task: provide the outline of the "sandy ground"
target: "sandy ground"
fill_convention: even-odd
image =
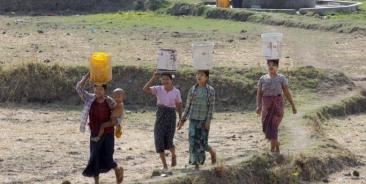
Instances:
[[[126,29],[118,27],[121,23],[115,20],[109,24],[107,28],[100,28],[80,22],[71,23],[63,22],[62,17],[54,17],[50,19],[46,17],[14,17],[0,16],[0,47],[4,49],[0,50],[0,64],[11,64],[28,61],[87,65],[90,53],[97,50],[105,50],[112,53],[114,64],[140,65],[145,64],[155,64],[157,48],[177,48],[179,63],[191,65],[191,43],[197,41],[211,40],[216,42],[215,53],[215,60],[216,66],[252,67],[265,64],[263,63],[260,32],[283,32],[285,36],[283,46],[283,58],[281,66],[285,68],[291,68],[299,66],[310,65],[326,68],[332,68],[345,71],[350,75],[364,75],[365,68],[363,55],[366,47],[366,38],[361,36],[334,33],[273,26],[269,26],[244,23],[237,23],[243,26],[244,34],[239,30],[235,32],[226,32],[218,31],[214,28],[201,31],[194,28],[183,30],[172,27],[158,27],[138,26]]]
[[[76,183],[89,183],[93,180],[84,177],[80,174],[87,162],[89,154],[88,149],[88,135],[79,133],[78,126],[79,112],[75,110],[65,110],[53,107],[25,106],[27,107],[2,107],[0,111],[0,183],[60,183],[66,180]],[[125,134],[121,140],[116,140],[115,153],[115,158],[126,170],[125,181],[128,183],[151,176],[153,170],[161,168],[158,156],[154,151],[153,134],[154,115],[152,111],[128,114],[125,126]],[[210,136],[210,144],[218,151],[219,162],[224,163],[237,158],[243,158],[267,149],[267,145],[262,136],[259,120],[254,114],[228,113],[219,113],[213,124]],[[188,152],[187,131],[185,130],[176,134],[175,141],[178,153],[178,170],[187,167]],[[108,183],[114,182],[114,172],[101,175],[101,181]],[[205,167],[210,167],[209,161]]]
[[[136,28],[132,30],[116,29],[92,29],[78,25],[63,25],[59,20],[55,22],[48,21],[46,17],[12,17],[0,16],[0,67],[29,61],[67,64],[86,65],[90,53],[96,50],[107,50],[113,54],[114,64],[142,65],[155,63],[156,49],[160,47],[176,48],[179,53],[179,59],[182,64],[191,64],[191,41],[208,39],[216,41],[215,58],[216,66],[243,67],[250,67],[262,65],[260,33],[270,31],[282,31],[285,35],[283,54],[284,58],[280,67],[289,68],[306,65],[343,70],[347,75],[357,78],[364,78],[366,69],[364,62],[364,53],[366,46],[366,38],[360,36],[259,25],[251,25],[247,33],[238,33],[223,34],[214,30],[203,32],[156,28],[157,29]],[[87,162],[89,138],[87,134],[79,134],[78,129],[79,109],[64,107],[41,107],[36,105],[10,106],[0,103],[0,183],[60,183],[66,179],[74,183],[91,183],[92,180],[82,177],[81,173]],[[129,184],[141,179],[149,178],[153,170],[160,168],[160,161],[154,151],[153,136],[154,113],[150,111],[128,114],[123,139],[116,141],[115,159],[126,168],[126,180]],[[213,147],[217,148],[221,162],[226,162],[258,153],[267,149],[261,130],[259,120],[254,114],[228,113],[219,113],[212,127],[210,142]],[[358,116],[343,120],[335,120],[327,125],[327,134],[334,139],[360,156],[361,161],[366,161],[365,146],[366,129],[364,129],[365,116]],[[360,167],[334,174],[328,179],[334,183],[361,183],[366,174],[366,168]],[[301,114],[292,117],[283,125],[289,128],[284,130],[282,134],[288,134],[287,139],[293,140],[289,152],[302,150],[303,146],[293,146],[294,143],[304,141],[296,137],[306,137],[308,133],[303,126],[286,126],[299,119]],[[178,152],[178,170],[187,167],[187,130],[176,134],[175,140]],[[361,179],[356,180],[344,175],[356,169],[361,172]],[[104,183],[114,182],[113,172],[101,176]],[[295,136],[294,132],[301,132],[306,136]],[[240,23],[246,29],[246,24]],[[44,33],[37,33],[40,29]]]
[[[352,116],[345,119],[335,119],[330,121],[325,124],[325,132],[330,138],[335,140],[343,146],[351,151],[358,157],[360,161],[364,164],[366,163],[366,115],[362,114],[364,115]],[[366,184],[366,166],[360,166],[358,167],[345,169],[344,171],[338,173],[332,174],[329,178],[329,183],[334,184]],[[360,176],[358,177],[353,176],[354,171],[359,172]]]

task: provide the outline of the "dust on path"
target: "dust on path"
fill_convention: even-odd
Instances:
[[[311,137],[311,132],[308,127],[304,125],[303,114],[301,107],[298,111],[298,113],[294,115],[291,110],[291,112],[286,113],[287,118],[283,121],[283,125],[285,130],[285,135],[284,135],[288,142],[284,146],[282,150],[283,155],[284,154],[288,154],[292,155],[300,152],[306,149],[309,145],[313,143],[314,141]]]
[[[73,183],[87,183],[93,181],[83,177],[81,173],[87,162],[89,154],[88,148],[89,142],[88,134],[82,134],[78,132],[79,122],[79,111],[48,107],[40,107],[28,105],[27,107],[0,107],[0,171],[0,182],[5,183],[59,183],[67,179]],[[160,161],[154,150],[153,135],[154,113],[150,111],[127,114],[124,138],[116,141],[115,158],[126,170],[126,182],[131,184],[135,181],[150,177],[154,169],[160,169]],[[209,141],[212,146],[217,149],[219,162],[229,162],[238,158],[243,158],[261,151],[268,146],[262,134],[259,120],[254,114],[228,113],[217,113],[216,118],[213,123]],[[177,133],[175,139],[178,155],[178,169],[186,168],[188,160],[188,151],[187,130]],[[101,181],[110,183],[115,181],[113,172],[101,175]],[[209,160],[205,167],[210,167]]]
[[[329,121],[324,124],[324,130],[326,134],[329,138],[333,139],[341,145],[347,149],[348,149],[357,156],[359,161],[365,164],[366,162],[366,115],[364,114],[351,116],[343,119],[333,119]],[[334,173],[328,177],[329,183],[334,184],[366,184],[366,166],[364,165],[356,167],[352,168],[348,168],[340,172]],[[360,173],[360,177],[353,176],[354,170]]]

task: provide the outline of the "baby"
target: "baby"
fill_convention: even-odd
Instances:
[[[105,123],[101,125],[99,132],[97,137],[95,137],[91,138],[92,141],[97,142],[100,140],[104,133],[104,129],[107,127],[110,127],[111,125],[116,126],[115,135],[118,138],[120,138],[122,134],[122,131],[121,122],[123,118],[124,114],[124,104],[123,102],[125,97],[125,93],[123,89],[119,88],[118,88],[113,91],[113,97],[116,102],[117,103],[115,108],[113,109],[111,117],[111,122]]]

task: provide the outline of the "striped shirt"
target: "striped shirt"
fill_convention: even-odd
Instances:
[[[86,126],[89,120],[89,114],[92,103],[94,102],[96,98],[95,94],[87,92],[84,85],[82,85],[82,81],[80,81],[77,83],[76,90],[77,92],[81,98],[84,104],[83,109],[81,114],[80,125],[80,132],[84,133],[86,129]],[[110,108],[112,109],[116,106],[116,102],[111,97],[107,96],[106,95],[106,100]],[[123,118],[121,117],[119,118],[117,118],[117,123],[120,124]]]

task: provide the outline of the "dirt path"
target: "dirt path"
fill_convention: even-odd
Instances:
[[[298,153],[302,151],[310,145],[314,140],[311,139],[311,133],[308,129],[304,124],[303,116],[303,112],[301,112],[301,107],[298,114],[294,115],[290,112],[289,112],[285,115],[289,118],[287,118],[283,121],[283,125],[285,130],[286,135],[283,135],[287,138],[288,143],[284,145],[282,152],[285,154],[293,154]]]
[[[0,155],[0,170],[5,171],[0,174],[0,180],[4,183],[59,183],[66,180],[76,183],[88,183],[87,179],[81,176],[82,169],[84,168],[88,158],[88,135],[79,133],[78,126],[79,112],[75,110],[67,110],[51,107],[32,107],[18,107],[6,108],[2,107],[0,113],[0,147],[2,151]],[[269,151],[268,144],[264,139],[258,117],[253,114],[231,113],[217,113],[210,136],[210,145],[217,149],[220,164],[233,164],[243,160],[254,154]],[[137,180],[150,178],[152,171],[160,168],[160,163],[154,151],[153,134],[153,112],[137,113],[133,112],[127,116],[124,138],[116,141],[115,159],[126,168],[126,183],[133,183]],[[292,116],[291,114],[281,127],[281,133],[291,137],[291,141],[284,145],[283,154],[292,154],[305,148],[310,141],[306,142],[308,135],[306,130],[297,120],[302,114]],[[191,171],[191,167],[187,165],[188,143],[186,130],[176,133],[175,142],[178,152],[178,167],[173,170],[174,176]],[[114,182],[113,172],[101,176],[103,182]],[[203,169],[207,169],[212,166],[207,162]]]
[[[364,62],[364,53],[366,46],[366,37],[280,27],[237,23],[243,27],[231,33],[217,31],[215,27],[204,31],[192,28],[182,31],[174,27],[136,25],[131,28],[119,27],[118,21],[111,22],[107,17],[103,24],[109,24],[108,28],[96,28],[82,20],[70,23],[68,17],[55,17],[51,19],[44,17],[10,17],[0,16],[0,48],[0,67],[28,61],[82,65],[86,65],[88,54],[97,49],[108,50],[114,54],[115,64],[150,65],[155,62],[155,52],[158,47],[176,48],[180,54],[180,61],[184,64],[191,64],[191,42],[199,40],[214,40],[218,43],[215,52],[215,60],[218,66],[247,68],[262,65],[260,33],[267,31],[282,31],[286,36],[284,42],[282,69],[308,65],[324,68],[343,70],[349,76],[359,78],[366,70]],[[84,178],[80,174],[87,161],[88,153],[88,135],[78,133],[78,116],[79,110],[49,107],[16,107],[10,108],[3,105],[0,109],[0,171],[0,181],[7,183],[59,183],[63,180],[68,180],[74,183],[86,183]],[[219,113],[212,128],[210,143],[218,150],[220,162],[228,163],[268,150],[268,143],[264,141],[258,117],[252,114],[230,113]],[[124,138],[116,142],[116,160],[126,168],[126,182],[131,183],[137,180],[150,177],[152,170],[160,168],[160,163],[153,147],[153,124],[154,114],[150,112],[128,114]],[[311,132],[302,120],[304,108],[299,106],[299,114],[293,115],[288,111],[281,127],[280,139],[283,144],[282,154],[292,154],[302,151],[314,141],[311,137]],[[175,142],[178,149],[179,159],[178,169],[186,169],[187,157],[187,131],[177,133]],[[113,173],[101,176],[104,182],[114,182]],[[365,82],[360,81],[360,86],[366,87]],[[356,118],[355,122],[363,122]],[[241,33],[242,29],[249,32]]]
[[[364,113],[363,115],[353,116],[348,117],[344,119],[334,119],[324,124],[325,133],[330,137],[346,148],[353,152],[358,158],[361,163],[366,163],[366,116]],[[330,175],[329,178],[329,183],[334,184],[366,184],[366,165],[357,167],[345,169],[346,170]],[[360,176],[359,177],[353,176],[354,171],[358,172]]]
[[[87,183],[92,181],[80,176],[88,158],[88,135],[79,133],[78,128],[79,110],[68,110],[51,107],[18,107],[8,108],[2,107],[0,111],[0,171],[0,183],[59,183],[66,180],[76,183]],[[153,112],[137,113],[127,114],[127,119],[125,127],[125,134],[123,139],[116,141],[115,159],[126,168],[126,183],[132,183],[136,180],[150,177],[153,170],[161,168],[158,156],[154,151],[153,134],[153,123],[154,116]],[[219,161],[221,163],[229,162],[235,159],[242,158],[258,153],[267,148],[267,144],[263,139],[260,124],[257,117],[252,114],[230,113],[218,113],[212,127],[210,145],[217,149]],[[187,131],[185,130],[176,134],[175,142],[178,153],[178,171],[187,167],[188,151]],[[100,176],[103,182],[114,182],[113,172]],[[205,167],[210,167],[209,161]]]

